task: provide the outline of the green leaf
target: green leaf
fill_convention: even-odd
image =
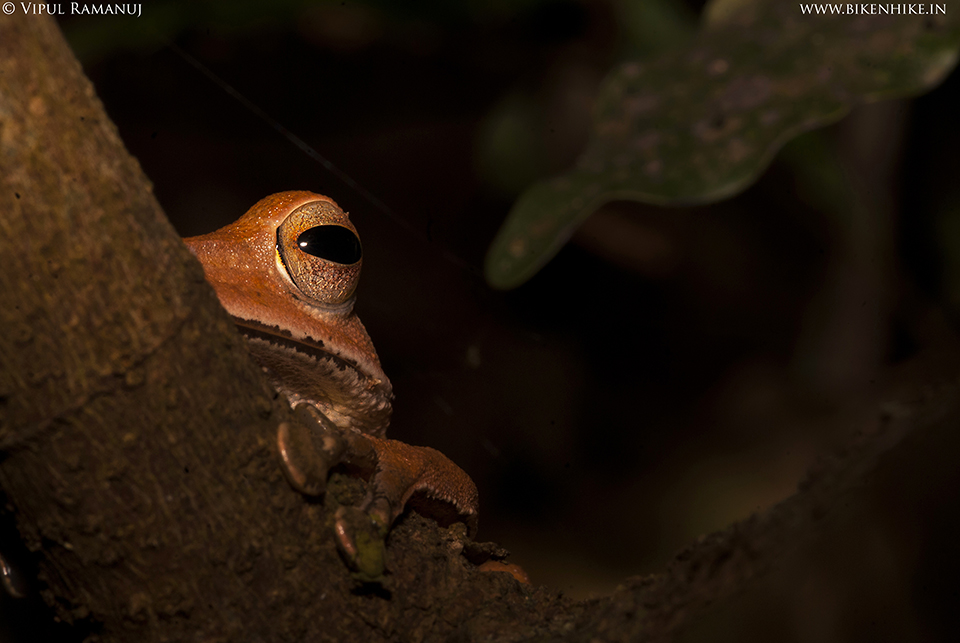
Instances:
[[[940,82],[954,66],[960,44],[960,11],[934,15],[808,15],[796,1],[720,0],[705,9],[706,23],[689,46],[650,60],[622,64],[608,76],[599,94],[591,141],[571,172],[533,185],[518,199],[488,252],[485,269],[488,282],[496,288],[512,288],[526,281],[553,257],[580,224],[601,205],[613,200],[633,200],[662,205],[688,205],[720,200],[744,189],[760,175],[783,143],[805,131],[835,122],[860,103],[918,94]],[[945,4],[924,4],[911,6],[927,11]]]

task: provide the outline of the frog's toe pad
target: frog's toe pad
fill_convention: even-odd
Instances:
[[[386,558],[385,537],[389,526],[382,524],[358,507],[342,506],[337,510],[335,517],[335,533],[337,545],[340,552],[354,571],[353,576],[362,582],[373,582],[381,580],[386,570]]]
[[[329,469],[341,461],[344,448],[343,441],[335,432],[327,429],[323,424],[317,412],[307,405],[299,405],[294,411],[294,421],[281,423],[277,432],[277,445],[283,471],[291,485],[303,494],[314,496],[324,493]]]

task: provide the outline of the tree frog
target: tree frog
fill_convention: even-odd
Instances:
[[[453,510],[455,518],[465,522],[471,534],[477,529],[478,491],[469,476],[438,451],[385,438],[391,412],[392,388],[365,329],[353,310],[362,261],[361,241],[347,214],[332,199],[312,192],[283,192],[262,199],[236,222],[212,233],[183,240],[203,264],[206,277],[247,341],[250,352],[279,392],[288,399],[297,421],[279,425],[276,440],[281,466],[291,486],[310,497],[324,492],[328,469],[345,462],[372,472],[368,494],[358,507],[339,507],[335,519],[335,536],[340,551],[359,575],[375,579],[384,572],[383,538],[412,495],[419,492]]]

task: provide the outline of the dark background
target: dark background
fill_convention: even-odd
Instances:
[[[305,189],[329,195],[350,212],[364,243],[365,263],[357,307],[397,393],[390,438],[436,447],[465,469],[478,484],[481,500],[480,539],[501,542],[534,579],[582,597],[610,591],[625,576],[653,572],[685,543],[788,496],[815,457],[844,443],[886,396],[943,372],[936,357],[949,357],[960,285],[956,280],[960,213],[957,154],[958,74],[922,98],[862,108],[814,136],[881,204],[854,234],[798,177],[796,164],[778,158],[757,184],[738,197],[713,206],[677,210],[622,203],[607,207],[532,281],[512,292],[490,291],[480,273],[484,252],[522,187],[572,164],[589,131],[591,99],[603,77],[617,62],[684,43],[703,4],[694,0],[651,3],[660,13],[639,15],[633,2],[506,0],[495,3],[288,2],[264,10],[258,3],[150,3],[139,17],[64,18],[61,23],[124,141],[151,180],[157,197],[182,236],[200,234],[230,223],[263,196],[282,190]],[[223,89],[225,83],[329,160],[362,189],[346,184]],[[176,51],[178,47],[221,79],[215,83]],[[955,517],[944,529],[959,532]]]

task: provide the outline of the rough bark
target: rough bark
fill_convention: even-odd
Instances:
[[[437,618],[433,592],[451,593],[477,573],[459,553],[460,531],[431,531],[433,559],[408,561],[402,547],[392,553],[398,587],[358,592],[333,547],[325,508],[358,491],[348,482],[335,486],[324,504],[309,503],[289,488],[278,468],[272,437],[287,413],[250,359],[194,259],[168,224],[137,164],[126,151],[53,21],[35,16],[13,16],[0,21],[0,181],[0,243],[4,259],[0,280],[2,378],[0,382],[2,485],[28,548],[36,553],[47,600],[64,620],[88,620],[105,640],[366,640],[372,631],[390,632],[399,615],[414,608],[422,625]],[[497,576],[480,578],[485,587],[505,582]],[[393,540],[421,538],[401,529]],[[384,600],[392,589],[404,600]]]
[[[461,553],[475,549],[456,525],[448,530],[410,513],[388,540],[392,574],[385,585],[359,586],[349,576],[333,547],[328,517],[338,502],[354,502],[363,489],[352,478],[336,477],[323,503],[310,503],[290,489],[279,472],[272,440],[276,427],[288,414],[251,361],[195,262],[165,219],[135,161],[128,155],[53,22],[36,16],[13,16],[0,21],[0,288],[0,448],[0,481],[25,543],[36,555],[47,600],[64,620],[87,622],[99,639],[113,641],[531,640],[725,640],[765,621],[754,610],[769,607],[771,593],[779,595],[782,615],[797,608],[797,579],[847,540],[889,510],[915,525],[930,525],[940,506],[922,502],[935,494],[956,499],[957,387],[932,389],[909,404],[891,407],[855,444],[811,474],[798,493],[773,509],[704,539],[682,552],[662,574],[628,580],[612,597],[576,604],[547,590],[523,587],[504,574],[479,574]],[[834,592],[858,587],[856,569],[830,586]],[[815,604],[804,616],[822,623]],[[878,502],[897,494],[894,506]]]

